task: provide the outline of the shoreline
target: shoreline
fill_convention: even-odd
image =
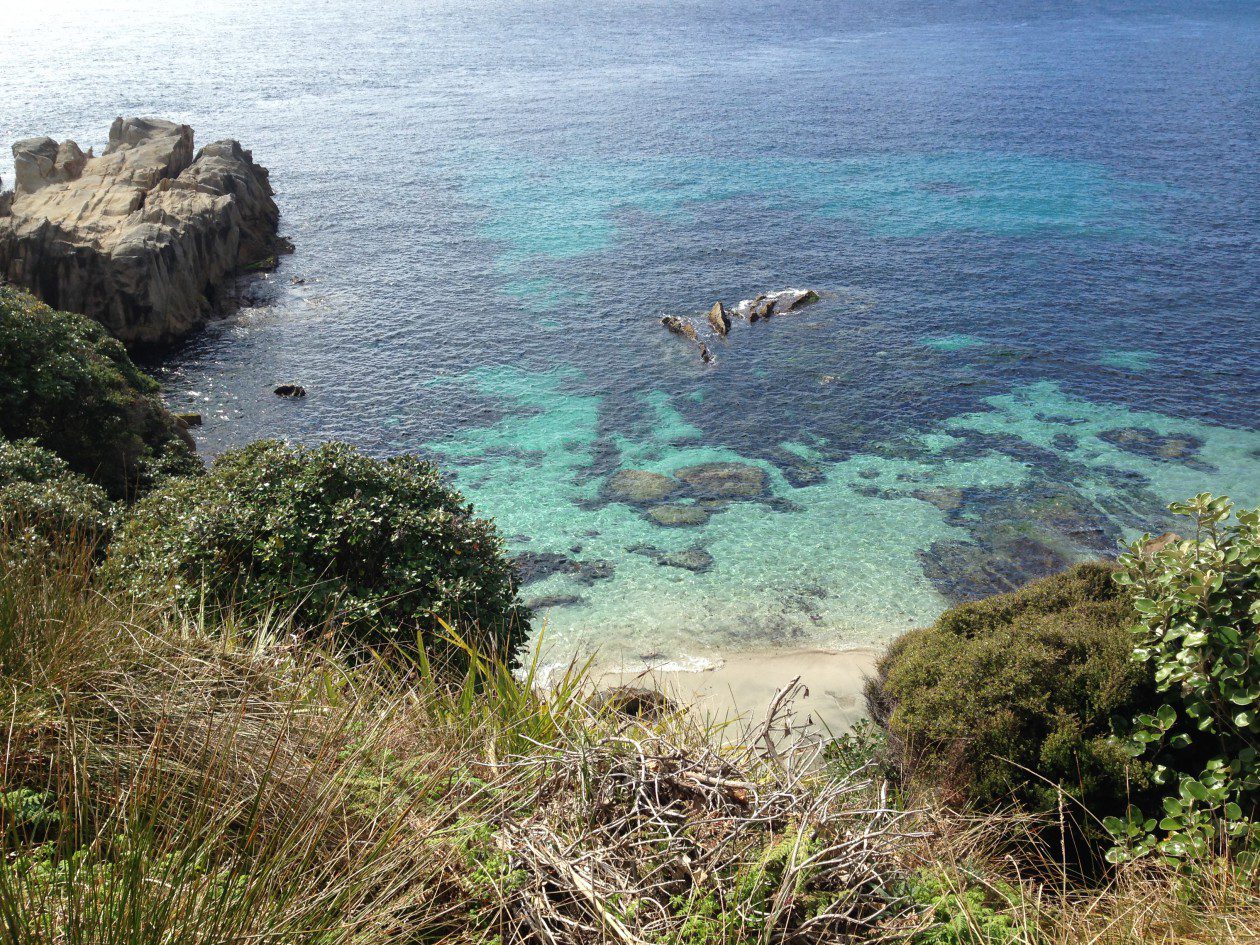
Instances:
[[[669,697],[701,714],[706,721],[715,724],[760,721],[776,692],[797,676],[807,691],[795,703],[800,720],[811,717],[820,730],[837,736],[846,732],[865,715],[863,684],[872,676],[883,649],[866,647],[840,650],[819,649],[751,651],[716,657],[711,667],[700,669],[665,668],[634,671],[612,670],[600,673],[601,686],[639,686],[658,689]]]

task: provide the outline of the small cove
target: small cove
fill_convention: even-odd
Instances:
[[[993,592],[1168,525],[1163,506],[1200,490],[1260,501],[1260,376],[1255,361],[1257,266],[1251,244],[1259,212],[1247,165],[1255,113],[1257,15],[1247,4],[1208,4],[1192,16],[1166,4],[1083,4],[1054,13],[1029,5],[778,4],[772,14],[752,4],[590,6],[493,4],[236,4],[213,24],[185,2],[150,20],[139,3],[120,2],[98,15],[123,18],[134,41],[163,52],[149,59],[91,29],[15,22],[27,41],[0,45],[5,140],[45,133],[95,144],[117,110],[189,121],[202,143],[231,134],[270,167],[295,253],[254,290],[256,305],[205,331],[156,364],[173,409],[202,412],[201,449],[208,456],[256,438],[343,439],[375,453],[417,452],[437,460],[519,553],[566,561],[524,589],[540,608],[545,663],[595,653],[626,668],[752,652],[877,646],[958,600]],[[664,475],[713,462],[761,471],[764,490],[718,504],[680,490],[691,524],[660,525],[651,506],[610,499],[609,478],[627,468]],[[708,367],[657,322],[791,285],[818,288],[821,302],[707,341],[718,360]],[[299,404],[270,395],[278,382],[301,382],[312,394]],[[51,71],[59,58],[82,64],[73,74]]]

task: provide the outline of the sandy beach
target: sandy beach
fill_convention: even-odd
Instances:
[[[846,731],[865,714],[862,691],[865,680],[873,674],[881,651],[870,649],[835,651],[815,649],[742,653],[724,657],[718,665],[698,672],[672,669],[650,670],[634,674],[609,674],[608,685],[640,685],[661,690],[683,704],[690,705],[712,722],[760,719],[778,690],[799,676],[807,691],[796,702],[801,718],[811,716],[815,723],[836,735]]]

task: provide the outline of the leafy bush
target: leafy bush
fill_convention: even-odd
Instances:
[[[60,545],[65,541],[84,542],[100,547],[108,540],[113,520],[112,506],[101,489],[72,472],[63,460],[29,440],[12,443],[0,439],[0,527],[10,530],[23,554]]]
[[[1112,569],[1102,564],[1084,564],[1011,593],[961,605],[946,612],[932,627],[913,631],[898,639],[881,662],[877,679],[867,688],[868,709],[889,730],[892,759],[905,779],[927,783],[983,807],[1015,799],[1036,810],[1056,810],[1061,789],[1096,810],[1123,810],[1129,788],[1143,784],[1142,770],[1111,737],[1112,721],[1154,707],[1154,688],[1149,672],[1131,660],[1131,605],[1127,593],[1111,580]]]
[[[66,461],[74,471],[101,485],[113,499],[130,497],[150,487],[164,472],[192,472],[200,469],[187,432],[161,403],[156,382],[135,367],[121,344],[98,323],[80,315],[57,311],[16,289],[0,286],[0,436],[12,439],[31,438]]]
[[[448,621],[458,633],[483,650],[511,655],[522,642],[528,627],[528,611],[516,602],[517,578],[492,524],[477,518],[459,493],[443,483],[435,466],[406,455],[380,461],[339,443],[308,449],[274,441],[260,441],[220,457],[204,477],[173,479],[139,502],[111,553],[109,572],[140,588],[167,584],[184,605],[233,606],[246,612],[282,611],[306,627],[330,621],[357,641],[368,645],[413,644],[422,636],[431,652],[442,652],[440,621]],[[458,647],[445,649],[444,656],[457,656]]]
[[[1155,711],[1137,716],[1128,744],[1134,756],[1149,755],[1155,760],[1154,781],[1176,791],[1163,798],[1163,819],[1158,821],[1135,808],[1124,818],[1110,818],[1106,824],[1120,843],[1109,855],[1115,861],[1155,851],[1172,861],[1203,857],[1218,852],[1221,833],[1249,859],[1260,860],[1260,758],[1260,633],[1260,510],[1238,512],[1236,523],[1229,522],[1233,506],[1228,498],[1201,494],[1189,502],[1171,505],[1172,512],[1193,518],[1196,533],[1191,540],[1142,538],[1121,559],[1115,580],[1137,593],[1136,659],[1152,668],[1157,687],[1168,699]]]

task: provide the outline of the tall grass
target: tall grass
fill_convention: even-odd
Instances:
[[[923,802],[894,804],[871,774],[792,763],[787,749],[762,750],[770,729],[719,738],[684,711],[649,720],[588,709],[594,669],[577,663],[543,690],[535,662],[515,672],[449,634],[467,657],[458,676],[429,666],[422,652],[409,667],[322,651],[323,627],[301,633],[283,620],[186,613],[99,587],[91,544],[72,539],[36,555],[0,527],[0,676],[3,741],[0,796],[0,939],[15,945],[173,945],[177,943],[540,943],[657,942],[669,945],[900,940],[925,945],[1031,945],[1254,942],[1260,914],[1253,880],[1224,865],[1191,876],[1134,863],[1090,889],[1068,881],[1026,819],[955,815]]]
[[[91,550],[71,545],[53,558],[0,556],[0,682],[8,695],[2,777],[5,863],[0,873],[0,921],[12,943],[299,941],[350,942],[373,940],[383,929],[407,927],[422,940],[427,928],[441,929],[450,904],[437,899],[446,862],[416,769],[431,779],[464,766],[459,746],[441,736],[388,674],[364,672],[351,676],[336,662],[295,647],[233,647],[237,635],[192,623],[160,607],[101,593],[93,586]],[[395,763],[395,752],[405,738],[415,740],[408,765]]]

